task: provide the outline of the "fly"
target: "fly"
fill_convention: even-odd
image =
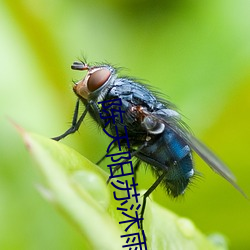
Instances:
[[[78,130],[87,113],[103,128],[107,125],[114,136],[114,123],[105,123],[100,119],[99,114],[103,110],[97,103],[101,101],[106,101],[120,98],[122,101],[122,108],[124,115],[123,122],[126,127],[130,145],[129,149],[133,157],[137,158],[137,162],[134,168],[134,173],[143,162],[148,164],[157,177],[156,181],[153,184],[144,194],[141,214],[143,218],[146,204],[146,199],[154,190],[159,184],[163,184],[168,194],[173,197],[176,197],[183,194],[189,184],[195,173],[192,155],[192,151],[196,152],[211,168],[229,182],[240,192],[246,197],[244,193],[236,183],[236,179],[232,173],[220,159],[202,143],[191,134],[181,119],[180,115],[176,110],[174,105],[168,101],[161,99],[145,85],[131,78],[125,77],[119,77],[115,68],[107,64],[90,66],[84,62],[74,62],[71,67],[74,70],[78,70],[87,71],[86,76],[74,85],[73,90],[78,98],[76,104],[71,127],[63,134],[53,139],[57,141]],[[80,102],[84,104],[85,108],[84,112],[78,118]],[[128,150],[124,142],[123,146]],[[115,172],[120,169],[114,169]]]

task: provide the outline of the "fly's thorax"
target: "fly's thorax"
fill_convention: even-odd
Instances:
[[[141,122],[142,127],[150,134],[162,134],[165,128],[165,123],[174,119],[175,120],[180,119],[180,117],[179,113],[173,110],[164,108],[163,109],[152,112],[148,112],[148,111],[142,108],[141,107],[140,112],[142,117]]]
[[[82,67],[82,70],[88,70],[87,74],[86,75],[83,79],[76,83],[73,89],[76,95],[82,99],[89,100],[93,100],[102,101],[106,94],[108,86],[112,84],[115,80],[117,76],[114,68],[108,65],[104,65],[102,66],[98,66],[90,67],[86,66]]]

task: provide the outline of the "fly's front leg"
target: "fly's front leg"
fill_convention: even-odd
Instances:
[[[70,134],[75,133],[79,128],[89,109],[89,105],[86,106],[86,108],[80,117],[78,121],[77,118],[78,120],[79,104],[80,103],[79,98],[76,103],[71,127],[64,133],[62,135],[52,138],[54,140],[58,141],[64,138]]]

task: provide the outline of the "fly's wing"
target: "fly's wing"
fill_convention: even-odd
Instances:
[[[166,112],[167,115],[163,115],[161,110],[160,114],[154,113],[153,115],[155,119],[159,119],[157,120],[162,123],[167,127],[168,127],[172,130],[183,140],[211,167],[214,171],[220,175],[235,187],[241,194],[247,198],[248,198],[244,192],[242,190],[236,183],[236,179],[234,175],[222,161],[209,149],[201,142],[193,136],[183,124],[179,117],[175,115],[169,115],[169,111]]]
[[[201,142],[196,138],[190,134],[186,134],[183,138],[183,135],[182,137],[193,150],[210,166],[213,170],[224,178],[236,188],[241,194],[247,198],[248,198],[241,188],[237,185],[235,176],[233,174],[225,164],[209,149]]]

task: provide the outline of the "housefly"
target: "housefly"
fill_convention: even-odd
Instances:
[[[239,191],[244,195],[244,193],[236,183],[235,177],[222,161],[216,156],[202,143],[191,134],[181,119],[180,115],[176,110],[174,105],[167,101],[160,98],[145,85],[131,78],[118,76],[117,69],[108,64],[97,65],[91,66],[84,62],[74,62],[71,68],[74,70],[82,70],[87,72],[85,77],[74,85],[73,90],[78,98],[75,109],[71,127],[63,134],[52,139],[57,141],[78,130],[87,113],[103,128],[109,127],[114,136],[114,124],[111,122],[106,125],[105,120],[101,120],[99,115],[102,111],[102,107],[96,103],[120,98],[122,100],[123,120],[124,125],[116,123],[119,131],[124,131],[118,127],[126,125],[130,148],[126,148],[126,143],[122,144],[137,160],[135,171],[139,167],[142,162],[148,164],[157,177],[153,185],[144,193],[141,216],[142,218],[146,204],[146,199],[160,183],[164,186],[168,194],[173,197],[183,194],[195,173],[192,155],[192,151],[196,152],[211,168],[234,186]],[[85,108],[84,112],[78,117],[80,101],[84,104]]]

